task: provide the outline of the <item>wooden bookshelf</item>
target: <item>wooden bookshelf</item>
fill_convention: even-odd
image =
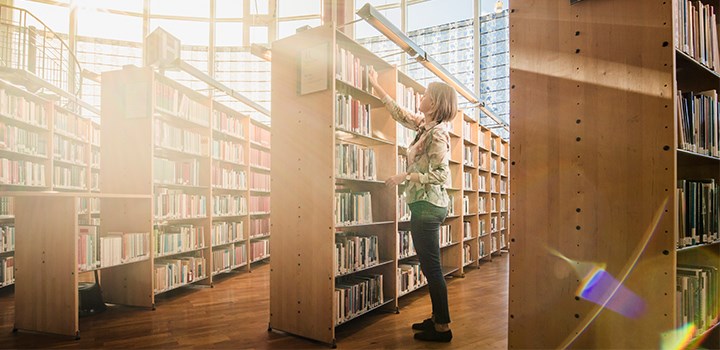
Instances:
[[[0,78],[0,158],[2,158],[0,186],[0,191],[48,191],[97,192],[99,175],[99,124],[59,105],[51,96],[33,93]],[[4,269],[0,276],[0,288],[13,284],[11,275],[14,268],[7,262],[14,260],[12,244],[7,243],[5,248],[0,247],[0,269]],[[14,231],[13,220],[13,198],[3,197],[0,212],[3,216],[1,224],[4,232]],[[98,208],[85,208],[80,214],[80,224],[97,224]]]
[[[397,312],[399,298],[424,286],[425,282],[420,276],[416,254],[410,249],[405,249],[411,240],[409,213],[402,196],[403,187],[387,187],[382,182],[390,176],[406,170],[407,146],[416,135],[394,121],[378,98],[366,89],[344,81],[336,76],[338,62],[344,62],[345,50],[359,59],[359,66],[371,65],[378,73],[378,81],[392,98],[409,111],[417,108],[424,87],[329,25],[308,30],[273,43],[273,112],[274,132],[273,159],[284,166],[271,170],[273,187],[287,190],[273,192],[272,213],[289,220],[273,221],[271,241],[274,256],[271,263],[271,307],[270,328],[335,345],[335,327],[376,308]],[[479,169],[479,156],[484,149],[489,153],[490,131],[460,111],[450,126],[451,147],[450,176],[446,185],[456,211],[443,222],[449,233],[441,248],[444,275],[462,276],[471,267],[480,266],[479,241],[490,237],[479,237],[479,222],[487,219],[479,214],[479,197],[491,194],[479,192],[479,178],[490,174]],[[342,286],[345,278],[365,274],[381,275],[383,279],[383,300],[348,319],[336,320],[337,307],[334,301],[335,285]],[[334,260],[348,232],[378,237],[379,263],[354,271],[336,273]],[[336,197],[347,191],[371,193],[372,220],[365,222],[335,222]],[[371,149],[377,162],[375,179],[345,173],[348,151]],[[327,81],[327,88],[301,95],[303,81],[299,80],[302,55],[310,54],[328,67],[316,71],[319,81]],[[343,107],[348,100],[358,101],[370,111],[370,129],[363,131],[363,122],[358,121],[359,130],[348,130]],[[480,144],[480,136],[487,132],[487,144]],[[468,210],[463,210],[464,196]]]
[[[269,175],[263,178],[257,188],[250,187],[252,174],[269,174],[269,135],[257,139],[253,133],[258,124],[247,116],[184,86],[148,68],[128,67],[121,70],[103,73],[103,130],[111,130],[103,140],[103,191],[118,193],[144,193],[154,195],[153,259],[147,270],[154,280],[149,293],[160,294],[188,284],[212,285],[214,276],[239,269],[250,270],[252,244],[260,238],[252,236],[254,218],[260,217],[266,220],[261,237],[269,234],[269,212],[250,211],[251,199],[257,197],[269,199]],[[192,272],[182,276],[179,284],[165,283],[165,273],[172,274],[174,264],[188,264]],[[179,204],[191,209],[181,213],[169,210]],[[257,158],[257,151],[266,154]],[[181,247],[175,247],[177,239]]]
[[[688,346],[673,335],[685,325],[677,323],[681,303],[677,302],[678,264],[704,265],[720,269],[718,244],[706,244],[693,248],[677,249],[680,220],[678,182],[686,179],[720,179],[720,159],[679,150],[680,117],[676,92],[716,90],[720,87],[717,73],[676,47],[680,28],[674,16],[681,1],[652,2],[612,0],[544,3],[513,2],[510,10],[511,158],[510,164],[512,229],[509,288],[509,347],[513,349],[533,347],[554,348],[683,348]],[[595,275],[606,280],[615,279],[621,287],[606,305],[607,297],[593,298],[583,283]],[[718,348],[717,326],[705,340],[704,348]],[[595,283],[595,293],[603,293],[612,283]],[[548,319],[556,320],[552,328],[537,327]],[[624,308],[618,305],[620,298],[631,301]],[[717,224],[717,214],[707,217]]]
[[[78,206],[80,198],[99,198],[106,213],[99,228],[99,238],[112,232],[143,233],[149,235],[152,228],[151,212],[152,204],[150,196],[116,195],[88,193],[27,192],[1,192],[3,196],[14,196],[16,209],[15,225],[22,234],[17,235],[15,257],[16,262],[15,305],[15,330],[49,333],[79,337],[78,308],[78,251]],[[150,266],[149,251],[146,258],[120,265],[104,267],[101,283],[105,301],[114,304],[150,307],[152,303]]]

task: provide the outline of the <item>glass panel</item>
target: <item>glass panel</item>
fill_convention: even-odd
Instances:
[[[67,34],[69,30],[69,7],[41,3],[25,0],[17,0],[13,2],[13,6],[16,7],[25,9],[36,17],[52,30],[57,33],[62,33]],[[28,24],[35,22],[28,19]]]
[[[355,38],[363,38],[381,35],[375,28],[371,26],[365,21],[359,21],[355,26]],[[401,14],[399,6],[398,8],[395,8],[387,10],[380,10],[381,14],[385,17],[394,25],[399,28],[401,27]]]
[[[278,15],[280,18],[285,17],[299,16],[310,15],[321,15],[321,4],[322,0],[306,0],[302,1],[292,0],[278,0]]]
[[[253,15],[266,15],[269,13],[268,0],[250,0],[250,14]]]
[[[269,39],[268,38],[268,28],[264,26],[252,26],[249,33],[250,39],[250,43],[262,43],[260,44],[268,43]]]
[[[481,16],[489,14],[501,12],[497,10],[504,10],[508,9],[508,4],[509,0],[478,0],[480,3],[480,10]]]
[[[163,29],[179,39],[182,45],[203,45],[207,46],[209,41],[209,23],[204,22],[184,21],[157,19],[150,19],[150,33],[158,27],[162,27]]]
[[[207,18],[209,18],[210,10],[209,0],[150,0],[150,14],[181,16]]]
[[[78,35],[95,38],[99,38],[121,40],[137,42],[142,42],[142,18],[131,16],[114,14],[87,9],[80,9],[78,12]]]
[[[109,9],[125,11],[139,13],[137,14],[142,14],[143,10],[143,0],[77,0],[79,7],[87,9]]]
[[[242,18],[243,16],[244,0],[216,0],[216,18]]]
[[[216,46],[233,46],[237,47],[244,46],[243,41],[243,24],[238,22],[217,22],[216,25]]]
[[[321,25],[321,20],[319,19],[300,20],[294,21],[285,21],[279,22],[279,28],[278,32],[279,36],[278,39],[290,36],[296,33],[296,29],[303,26],[307,25],[313,27]]]
[[[429,1],[417,3],[413,5],[408,5],[407,23],[409,31],[450,23],[472,18],[473,14],[473,0],[444,0],[442,1]]]

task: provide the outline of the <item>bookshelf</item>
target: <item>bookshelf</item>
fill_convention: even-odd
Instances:
[[[99,124],[59,105],[52,95],[36,94],[0,78],[0,191],[25,191],[98,192],[99,168]],[[0,200],[0,278],[0,288],[12,285],[15,266],[13,254],[15,235],[13,198],[3,196]],[[80,222],[86,224],[97,223],[99,214],[97,205],[89,207],[87,203],[97,203],[84,198],[81,203]]]
[[[415,111],[425,88],[331,26],[320,26],[273,43],[273,116],[274,126],[272,157],[284,167],[271,170],[272,183],[275,190],[271,205],[272,213],[289,219],[272,223],[271,302],[270,328],[335,345],[335,328],[377,308],[398,312],[398,299],[426,285],[413,248],[410,233],[409,211],[402,195],[403,187],[386,187],[383,182],[390,176],[405,171],[407,164],[407,147],[416,135],[394,121],[378,97],[369,92],[362,72],[370,64],[378,73],[378,81],[389,95],[405,108]],[[478,156],[489,149],[491,132],[460,111],[448,130],[451,138],[450,171],[447,187],[455,213],[448,216],[442,227],[442,264],[445,275],[462,276],[471,267],[480,266],[479,242],[490,237],[479,237],[480,220],[490,221],[479,214],[479,197],[491,195],[479,191],[480,176],[489,176],[489,169],[481,173]],[[367,293],[374,298],[367,307],[350,316],[344,314],[342,302],[335,302],[336,295],[342,295],[352,283],[366,283],[376,289],[382,276],[382,299],[375,293]],[[357,246],[370,247],[370,262],[357,262],[347,256]],[[344,217],[348,208],[372,213],[372,217]],[[317,91],[302,93],[312,81],[321,86]],[[316,60],[316,70],[309,69],[309,59]],[[482,133],[487,133],[486,145],[479,142]],[[347,79],[355,71],[358,79]]]
[[[250,241],[250,253],[251,263],[262,261],[270,258],[269,243],[270,230],[271,174],[271,134],[269,126],[251,119],[250,126],[250,183],[249,192],[250,203],[249,207]]]
[[[15,197],[15,227],[23,234],[17,235],[15,257],[15,320],[14,331],[21,330],[75,336],[79,340],[78,303],[78,274],[102,268],[101,282],[105,302],[116,304],[150,307],[152,303],[150,264],[149,237],[152,226],[152,198],[148,196],[58,192],[2,192],[3,196]],[[121,253],[130,251],[133,244],[127,241],[108,250],[99,247],[99,256],[117,254],[122,261],[107,263],[101,259],[91,267],[79,267],[79,252],[80,229],[78,207],[81,198],[98,198],[105,210],[95,237],[100,240],[122,233],[121,241],[128,234],[142,235],[145,250],[136,252],[132,259]]]
[[[184,86],[148,68],[127,67],[121,70],[103,73],[103,125],[114,132],[103,135],[102,159],[107,161],[103,165],[103,191],[115,193],[135,193],[152,194],[154,199],[153,259],[146,272],[153,277],[151,293],[157,295],[189,284],[212,285],[214,276],[239,269],[250,271],[256,241],[264,242],[261,238],[251,235],[257,231],[265,236],[269,235],[269,212],[262,209],[269,207],[269,178],[261,174],[269,174],[269,128],[258,124],[245,115]],[[259,216],[264,222],[255,222]]]
[[[273,255],[271,262],[270,328],[335,345],[335,328],[353,318],[377,308],[397,310],[396,255],[397,226],[396,215],[397,189],[385,186],[383,180],[395,174],[397,161],[396,126],[378,98],[367,91],[368,84],[361,79],[353,79],[351,73],[370,64],[379,74],[379,81],[385,86],[394,86],[398,78],[395,69],[364,48],[330,26],[320,26],[274,42],[272,66],[273,136],[272,158],[284,166],[272,168],[271,175],[274,190],[271,212],[288,220],[273,221],[271,240]],[[369,237],[377,241],[377,263],[345,276],[335,276],[335,255],[352,249],[353,235]],[[300,54],[309,60],[312,53],[316,53],[319,80],[327,87],[314,93],[300,94],[300,85],[310,83],[298,81]],[[360,310],[349,310],[335,305],[336,295],[347,293],[349,286],[356,283],[365,284],[372,290],[366,307]],[[365,161],[374,165],[371,170],[355,162],[345,162],[351,155],[360,162]],[[350,217],[353,202],[361,216]]]
[[[511,349],[532,347],[575,348],[635,348],[686,347],[683,336],[710,349],[719,347],[716,319],[692,323],[695,328],[683,334],[674,330],[685,330],[683,288],[680,282],[690,280],[678,271],[685,265],[720,268],[718,241],[702,241],[698,244],[679,248],[680,234],[688,220],[683,211],[683,196],[690,196],[690,188],[679,191],[680,183],[704,179],[720,182],[720,158],[682,147],[683,103],[677,92],[706,92],[720,88],[716,65],[697,61],[697,53],[686,54],[679,10],[684,1],[636,2],[614,0],[552,3],[513,3],[510,12],[511,155],[512,207],[509,307],[509,345]],[[605,291],[615,280],[622,285],[604,309]],[[550,317],[558,321],[552,329],[537,327]],[[707,223],[718,223],[717,211],[706,213]],[[707,22],[715,32],[718,7]],[[633,308],[619,306],[619,299],[632,300]],[[597,276],[594,291],[583,284]],[[717,48],[717,34],[704,41]],[[707,117],[708,134],[718,124]],[[711,301],[720,299],[716,293],[705,296]]]

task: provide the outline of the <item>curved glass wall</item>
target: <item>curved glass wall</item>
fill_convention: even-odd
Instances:
[[[78,58],[83,68],[96,73],[117,69],[125,65],[142,65],[142,38],[156,28],[161,27],[181,40],[183,60],[269,109],[270,105],[270,63],[250,54],[250,45],[254,43],[265,44],[293,34],[300,28],[306,26],[314,27],[322,24],[324,0],[13,0],[11,5],[28,9],[59,33],[73,38]],[[406,33],[482,99],[502,118],[507,120],[507,54],[507,20],[501,16],[508,0],[348,0],[356,10],[369,2]],[[434,75],[412,60],[365,22],[361,20],[352,26],[355,37],[380,56],[404,69],[410,76],[424,84],[438,79]],[[83,99],[97,107],[100,103],[100,88],[98,83],[84,78]],[[181,72],[167,72],[166,74],[201,92],[209,92],[206,85]],[[269,119],[222,94],[218,99],[261,120]],[[473,14],[477,5],[479,39],[475,40]],[[75,33],[70,34],[71,17],[76,19]],[[476,76],[476,66],[481,72]],[[470,107],[465,100],[463,107]]]

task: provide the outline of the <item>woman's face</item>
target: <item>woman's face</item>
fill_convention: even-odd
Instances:
[[[426,92],[421,98],[420,102],[419,111],[425,114],[431,110],[433,105],[434,105],[434,102],[428,93]]]

